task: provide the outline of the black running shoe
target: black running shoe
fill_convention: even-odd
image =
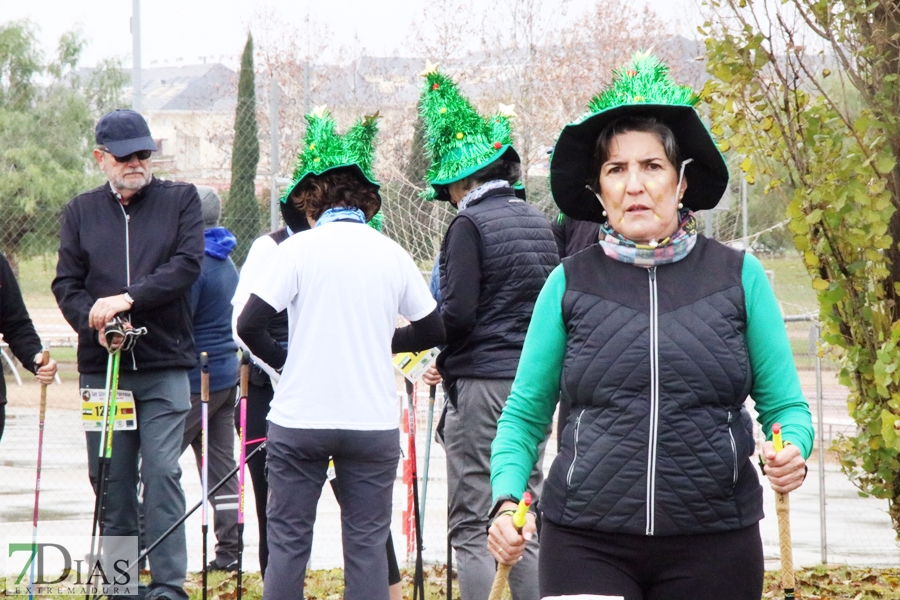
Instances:
[[[220,563],[215,559],[214,559],[208,563],[207,568],[208,572],[237,572],[238,566],[238,561],[234,560],[226,564]]]

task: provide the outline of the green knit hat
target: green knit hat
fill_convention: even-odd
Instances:
[[[520,163],[520,158],[512,146],[512,131],[510,119],[515,116],[512,106],[500,105],[499,111],[487,119],[479,115],[469,100],[462,96],[453,80],[437,70],[438,65],[426,61],[425,84],[419,103],[419,111],[424,124],[426,153],[432,163],[424,177],[433,188],[422,194],[426,200],[450,200],[446,185],[465,178],[482,169],[501,157]]]
[[[729,176],[725,161],[695,108],[701,99],[690,87],[676,84],[669,74],[668,67],[649,52],[637,52],[628,64],[614,71],[610,86],[590,101],[588,113],[563,129],[555,145],[550,164],[551,193],[560,209],[569,217],[603,223],[606,219],[602,214],[602,208],[591,188],[596,185],[593,161],[597,139],[606,126],[623,117],[652,117],[667,126],[673,133],[683,157],[688,160],[684,177],[690,182],[681,203],[691,210],[703,210],[715,207],[727,188]]]
[[[342,136],[335,131],[336,124],[334,118],[323,104],[305,116],[308,124],[302,145],[295,161],[294,172],[291,184],[281,198],[281,203],[287,203],[288,199],[300,183],[309,175],[319,176],[328,171],[343,168],[353,171],[361,178],[377,188],[380,187],[373,174],[373,165],[375,153],[374,141],[378,131],[377,126],[378,113],[360,119]]]

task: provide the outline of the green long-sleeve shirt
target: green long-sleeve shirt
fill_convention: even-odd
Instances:
[[[498,423],[497,435],[492,445],[491,478],[494,498],[507,495],[521,497],[537,457],[537,449],[551,421],[559,395],[559,385],[566,349],[566,330],[562,314],[562,301],[566,288],[565,270],[560,265],[551,273],[538,298],[525,341],[518,369],[508,402]],[[770,436],[773,423],[781,423],[783,439],[798,446],[805,459],[811,453],[814,437],[809,408],[801,389],[784,323],[776,299],[760,261],[751,255],[745,254],[742,270],[742,283],[745,294],[747,325],[745,337],[753,375],[751,394],[763,429]]]

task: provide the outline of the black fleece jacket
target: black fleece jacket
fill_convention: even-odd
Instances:
[[[89,326],[88,315],[96,299],[128,292],[134,300],[130,315],[134,327],[147,327],[148,333],[138,340],[131,354],[123,356],[121,368],[128,370],[193,367],[196,362],[190,306],[190,289],[200,273],[204,247],[203,227],[199,197],[195,185],[154,179],[131,198],[128,206],[122,206],[108,183],[77,196],[65,206],[62,222],[57,273],[51,287],[64,316],[79,335],[78,362],[79,373],[101,373],[105,370],[108,354],[98,341],[97,332]]]
[[[40,339],[34,328],[33,324],[24,304],[20,289],[10,266],[5,256],[0,253],[0,332],[4,341],[26,369],[33,373],[37,372],[34,357],[42,348]],[[5,380],[0,376],[0,406],[7,403]]]

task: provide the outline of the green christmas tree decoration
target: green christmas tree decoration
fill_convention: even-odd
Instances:
[[[668,67],[648,51],[638,52],[633,55],[630,63],[613,71],[613,79],[609,87],[601,93],[593,97],[589,104],[589,112],[586,116],[618,106],[638,104],[657,104],[695,106],[700,102],[700,98],[691,87],[676,84],[669,74]]]
[[[566,217],[600,223],[606,222],[606,216],[588,184],[594,185],[597,175],[593,161],[596,141],[604,130],[621,118],[652,119],[672,131],[684,161],[675,168],[684,168],[684,176],[690,184],[682,199],[683,206],[691,210],[706,210],[716,207],[727,189],[729,177],[727,164],[696,109],[700,98],[691,87],[677,84],[671,77],[667,66],[648,52],[637,52],[626,65],[615,70],[609,86],[591,99],[587,113],[563,129],[554,147],[550,162],[550,185],[553,198]]]
[[[379,210],[367,223],[372,228],[379,232],[383,232],[384,223],[384,219],[383,212]]]
[[[374,143],[378,131],[377,127],[378,113],[360,119],[342,136],[336,132],[336,123],[331,113],[322,104],[305,116],[307,123],[307,130],[295,161],[292,182],[281,198],[281,202],[286,202],[298,185],[309,175],[320,175],[327,171],[338,168],[356,168],[363,177],[374,186],[380,187],[375,179],[373,169],[375,152]]]
[[[425,83],[420,99],[419,107],[420,115],[425,127],[424,141],[426,153],[431,162],[424,178],[432,186],[443,186],[466,177],[485,167],[505,153],[513,143],[510,118],[515,116],[511,106],[502,105],[497,113],[487,118],[481,116],[467,98],[460,93],[456,84],[451,78],[437,70],[437,65],[427,62],[424,74]],[[438,195],[434,188],[424,192],[425,199],[432,200]]]

